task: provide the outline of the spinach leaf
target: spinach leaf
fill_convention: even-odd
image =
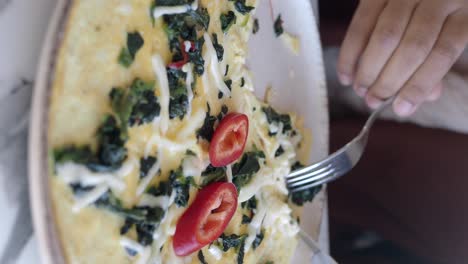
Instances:
[[[240,87],[244,87],[245,83],[245,80],[243,76],[241,79],[241,82]]]
[[[121,88],[113,88],[109,94],[112,108],[119,118],[121,127],[124,135],[127,135],[127,125],[133,126],[148,123],[160,114],[160,106],[157,98],[154,93],[154,81],[146,82],[137,78],[132,83],[130,87],[127,91]]]
[[[84,145],[86,146],[67,146],[63,148],[57,149],[55,149],[53,155],[54,155],[54,159],[56,163],[64,163],[69,161],[72,162],[82,164],[86,164],[91,161],[95,159],[94,154],[91,149],[89,145]]]
[[[185,154],[187,155],[185,156],[195,156],[196,158],[197,154],[195,152],[189,149],[187,149]]]
[[[268,261],[264,264],[274,264],[274,262],[272,261]]]
[[[223,167],[214,167],[210,164],[202,173],[201,175],[203,179],[202,186],[205,186],[211,183],[226,180],[226,175],[225,168]]]
[[[144,246],[152,245],[153,239],[153,234],[163,217],[165,213],[163,209],[159,207],[143,207],[123,208],[120,200],[109,191],[98,200],[95,203],[96,207],[108,210],[125,218],[125,222],[120,231],[121,235],[127,233],[134,224],[136,228],[138,242]]]
[[[127,68],[130,67],[134,60],[126,47],[123,47],[119,55],[118,60],[119,64]]]
[[[242,239],[240,244],[239,249],[237,260],[237,263],[239,264],[243,264],[245,252],[244,251],[245,239],[246,238]]]
[[[309,202],[313,200],[315,196],[319,193],[322,187],[323,186],[315,186],[317,187],[312,187],[312,188],[297,192],[291,193],[288,195],[291,197],[291,201],[297,205],[302,206],[305,202]]]
[[[280,13],[274,23],[274,30],[276,37],[278,37],[284,33],[283,22],[282,18],[281,20],[281,15]]]
[[[282,133],[285,133],[292,130],[291,119],[289,115],[287,114],[280,114],[275,111],[272,107],[262,107],[262,111],[265,113],[268,123],[283,123],[283,128]],[[271,135],[275,135],[277,133],[270,133]]]
[[[233,176],[233,182],[236,186],[238,191],[244,186],[249,183],[253,175],[259,171],[260,167],[259,158],[264,158],[265,156],[263,152],[246,152],[243,156],[241,160],[233,166],[232,170]]]
[[[227,106],[223,104],[221,108],[221,112],[217,115],[218,122],[219,120],[221,123],[221,121],[228,112],[228,108]]]
[[[221,27],[222,31],[225,33],[229,30],[232,25],[236,23],[237,18],[234,12],[232,11],[228,11],[227,13],[223,13],[220,15]]]
[[[142,223],[136,224],[137,239],[138,243],[144,246],[152,245],[153,241],[153,234],[157,227],[158,226],[156,226],[152,224],[148,224],[144,222],[140,222]]]
[[[284,150],[282,146],[280,145],[278,149],[277,149],[275,153],[275,157],[277,157],[283,154],[284,152]]]
[[[240,13],[244,15],[248,13],[254,9],[254,7],[252,6],[247,6],[246,4],[246,0],[236,0],[234,4],[236,10]]]
[[[143,222],[150,224],[158,225],[164,215],[164,210],[159,207],[149,208],[151,207],[142,207],[124,208],[120,200],[110,191],[102,196],[95,202],[95,206],[99,208],[105,209],[116,214],[136,223]]]
[[[147,158],[141,158],[140,161],[140,179],[145,178],[150,170],[156,162],[157,160],[156,158],[152,156],[148,156]]]
[[[199,250],[198,254],[197,255],[199,260],[201,264],[208,264],[206,261],[204,256],[202,250]]]
[[[242,224],[247,224],[251,223],[252,219],[253,218],[247,215],[243,214],[242,217]]]
[[[255,196],[253,196],[248,200],[246,201],[241,203],[241,207],[244,208],[251,210],[256,209],[257,207],[257,200]]]
[[[83,195],[87,193],[95,188],[95,186],[84,186],[79,183],[74,183],[70,184],[70,186],[72,189],[74,195],[77,196]]]
[[[194,42],[194,48],[193,50],[189,50],[188,54],[189,56],[189,61],[193,63],[194,65],[194,72],[199,76],[203,75],[204,71],[204,64],[205,62],[203,58],[202,53],[204,43],[204,39],[205,38],[201,37],[195,41]]]
[[[97,152],[95,153],[91,150],[90,146],[66,146],[66,147],[54,150],[54,158],[56,163],[63,163],[69,161],[84,165],[93,172],[108,172],[113,171],[121,167],[122,162],[127,158],[127,149],[124,147],[126,139],[122,134],[120,128],[119,128],[115,119],[112,115],[106,115],[102,124],[98,129],[97,133],[98,143]],[[72,186],[72,188],[78,191],[79,186]]]
[[[207,141],[211,141],[212,138],[214,133],[214,126],[217,120],[218,119],[214,116],[211,116],[210,113],[210,108],[208,104],[208,110],[206,114],[204,122],[202,126],[202,127],[197,130],[197,138],[201,138],[207,140]]]
[[[169,115],[171,119],[178,117],[182,119],[187,112],[188,104],[188,99],[186,85],[185,81],[187,74],[180,69],[176,69],[168,68],[167,73],[169,84],[170,96],[169,111]]]
[[[126,218],[124,224],[120,229],[120,235],[125,235],[131,228],[134,224],[135,222],[130,219],[131,218]]]
[[[194,2],[194,0],[155,0],[155,6],[172,6],[185,5],[190,4]]]
[[[259,30],[260,29],[259,26],[259,21],[256,17],[254,20],[252,31],[253,34],[256,34]]]
[[[193,21],[199,28],[200,30],[200,27],[206,30],[208,30],[210,19],[210,17],[207,9],[205,8],[199,8],[195,11],[192,10],[187,13],[189,14]]]
[[[309,202],[313,200],[315,196],[319,193],[322,187],[323,186],[317,186],[301,191],[288,194],[294,204],[301,206],[306,202]],[[304,167],[301,163],[297,161],[292,166],[290,171],[294,171],[300,169]]]
[[[228,107],[226,105],[222,105],[221,109],[221,113],[224,115],[226,115],[228,112]]]
[[[224,54],[224,50],[223,46],[219,44],[217,36],[218,35],[214,33],[212,34],[213,42],[213,46],[216,51],[217,57],[219,61],[222,61],[223,59]]]
[[[192,185],[196,185],[193,177],[185,177],[182,172],[182,168],[181,167],[175,171],[171,171],[170,175],[170,179],[171,185],[176,194],[174,202],[179,207],[185,207],[187,206],[190,194],[190,186]]]
[[[304,168],[304,165],[302,164],[298,161],[296,161],[291,167],[291,171],[295,171],[299,169]]]
[[[148,191],[148,193],[154,196],[170,196],[172,192],[172,186],[171,182],[167,181],[163,181],[159,183],[158,187],[156,187],[152,186]]]
[[[262,229],[260,233],[257,234],[252,244],[252,246],[254,250],[260,245],[264,238],[264,230]]]
[[[165,31],[169,41],[171,51],[173,55],[173,61],[177,61],[183,59],[180,42],[186,40],[194,42],[195,46],[193,50],[189,51],[189,60],[195,64],[195,71],[198,75],[202,75],[204,71],[204,61],[201,53],[204,40],[203,36],[197,39],[197,36],[202,35],[201,30],[207,30],[209,25],[210,19],[208,12],[206,8],[199,8],[196,10],[190,10],[184,14],[166,15],[164,17],[165,27]]]
[[[99,172],[108,171],[112,171],[118,169],[127,156],[127,151],[125,147],[124,147],[126,139],[122,136],[120,128],[118,126],[116,119],[111,115],[107,115],[104,119],[103,123],[98,130],[97,135],[98,140],[99,144],[97,152],[97,162],[91,162],[87,164],[88,168],[94,171],[101,171]]]
[[[231,92],[232,89],[232,80],[230,79],[228,79],[224,81],[226,85]]]
[[[227,64],[226,67],[224,76],[227,76],[229,71],[229,64]]]
[[[125,48],[124,46],[121,50],[118,60],[121,65],[127,68],[132,64],[138,51],[144,44],[144,40],[140,34],[138,33],[140,32],[134,31],[136,32],[131,32],[127,33],[127,44]]]
[[[226,252],[231,248],[238,250],[241,245],[244,241],[246,237],[246,235],[242,235],[240,236],[235,234],[227,235],[226,235],[223,233],[220,237],[222,240],[222,248],[224,252]]]

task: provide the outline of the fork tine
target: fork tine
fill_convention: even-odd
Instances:
[[[303,175],[299,180],[293,182],[289,181],[288,180],[287,184],[289,188],[294,188],[294,187],[303,185],[316,180],[320,179],[326,175],[333,173],[336,169],[330,163],[328,166],[324,168],[319,171],[315,171],[312,173]]]
[[[303,175],[306,176],[302,180],[294,182],[288,182],[288,187],[289,189],[293,189],[301,186],[305,184],[319,180],[328,175],[334,174],[337,169],[335,166],[334,168],[331,164],[325,168],[320,173],[316,173],[313,175]]]
[[[325,159],[311,166],[296,170],[296,171],[290,173],[287,177],[287,178],[291,178],[308,173],[317,169],[324,165],[329,163],[330,158]]]
[[[334,172],[320,175],[321,177],[316,176],[314,181],[310,181],[306,182],[305,183],[304,185],[295,187],[291,187],[289,188],[291,192],[297,192],[312,188],[332,181],[338,178],[342,175],[347,172],[347,168],[340,168],[339,170],[337,169],[336,168]]]
[[[325,164],[322,164],[322,166],[317,168],[316,170],[310,171],[305,172],[307,173],[300,174],[296,176],[292,177],[293,176],[287,176],[286,178],[288,183],[293,183],[313,176],[317,174],[321,173],[326,170],[330,168],[331,164],[329,163]]]

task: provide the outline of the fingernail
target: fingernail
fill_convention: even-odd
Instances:
[[[338,77],[341,84],[345,86],[348,86],[352,84],[352,79],[349,75],[341,73],[338,73]]]
[[[368,105],[371,109],[375,109],[379,107],[383,102],[383,101],[373,96],[367,96],[366,101]]]
[[[397,98],[394,103],[394,109],[396,114],[400,116],[408,116],[413,113],[414,109],[415,109],[414,104],[408,101],[403,99]]]
[[[361,97],[364,97],[366,94],[368,89],[364,87],[360,86],[354,88],[357,95]]]

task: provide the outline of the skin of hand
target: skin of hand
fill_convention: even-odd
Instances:
[[[359,96],[364,97],[369,107],[374,109],[381,105],[384,100],[396,95],[393,105],[394,112],[401,116],[409,116],[425,101],[432,101],[439,98],[443,89],[442,80],[468,45],[468,0],[361,0],[350,25],[343,43],[337,65],[338,76],[343,85],[352,85],[355,91]]]

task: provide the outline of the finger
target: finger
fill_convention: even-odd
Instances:
[[[343,85],[349,85],[353,82],[356,65],[368,41],[372,31],[381,12],[385,5],[386,1],[384,0],[361,0],[352,20],[342,45],[337,66],[338,75]]]
[[[431,84],[440,82],[450,69],[465,48],[468,42],[468,32],[463,25],[468,25],[468,9],[461,9],[450,15],[446,22],[438,40],[428,58],[407,83],[401,91],[394,103],[394,109],[397,114],[403,116],[407,116],[413,113],[416,106],[426,99],[431,91],[427,89]]]
[[[429,95],[426,99],[428,101],[432,102],[438,100],[440,97],[444,88],[443,82],[439,82],[434,88],[433,87]]]
[[[376,80],[378,76],[402,39],[405,30],[411,18],[413,12],[418,2],[414,0],[395,0],[389,2],[385,7],[373,32],[368,45],[363,53],[360,61],[358,67],[355,80],[353,87],[358,95],[364,96],[368,89]]]
[[[400,44],[379,76],[375,84],[369,90],[366,100],[371,108],[379,107],[383,100],[392,96],[397,93],[425,60],[432,49],[438,37],[448,15],[454,11],[452,5],[446,5],[445,1],[435,0],[427,0],[420,3],[415,11],[408,27]]]

